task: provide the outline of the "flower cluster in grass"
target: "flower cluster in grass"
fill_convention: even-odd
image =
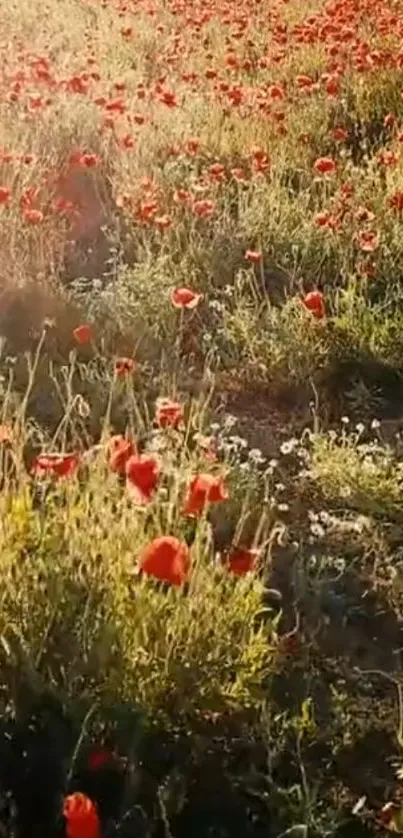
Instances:
[[[24,344],[24,334],[16,334],[15,295],[22,305],[31,332],[40,329],[43,311],[70,319],[71,301],[56,301],[53,279],[72,282],[93,291],[84,303],[88,313],[96,314],[102,332],[109,314],[108,333],[132,331],[147,357],[164,356],[164,341],[176,328],[165,306],[166,292],[173,287],[193,287],[197,295],[210,293],[209,301],[183,344],[196,358],[208,352],[220,366],[271,381],[304,380],[336,357],[341,338],[358,353],[356,333],[337,289],[364,300],[369,310],[365,350],[377,353],[379,333],[391,331],[389,303],[397,309],[401,257],[403,108],[401,82],[401,14],[389,0],[306,5],[263,2],[232,7],[217,0],[205,8],[184,3],[78,3],[62,0],[39,19],[29,3],[7,8],[3,21],[4,61],[1,72],[0,198],[3,304],[6,332]],[[336,339],[331,328],[305,338],[306,363],[299,362],[291,332],[296,328],[294,309],[280,306],[288,294],[307,299],[309,309],[322,318],[324,293],[327,317],[337,319]],[[245,308],[244,352],[233,351],[232,324],[239,316]],[[33,282],[43,302],[35,311],[16,288]],[[235,285],[248,276],[241,303]],[[274,336],[267,352],[264,348],[268,330]],[[394,361],[392,338],[385,354]],[[306,333],[306,321],[300,322],[297,332]]]
[[[111,385],[110,404],[122,382],[135,400],[123,433],[112,433],[107,414],[99,442],[90,446],[75,424],[71,405],[77,398],[71,391],[68,430],[63,420],[52,439],[42,438],[39,452],[28,445],[34,428],[24,422],[24,401],[15,415],[3,418],[0,447],[3,481],[0,503],[0,536],[2,560],[1,634],[23,667],[34,670],[38,679],[51,679],[63,701],[75,707],[98,697],[108,706],[125,699],[154,719],[177,715],[178,719],[245,707],[258,709],[265,680],[274,666],[277,642],[274,617],[264,608],[263,558],[275,516],[267,516],[263,504],[251,538],[242,541],[242,526],[221,551],[215,547],[213,510],[217,507],[236,509],[241,521],[248,515],[248,477],[240,482],[239,465],[228,457],[217,434],[203,432],[203,405],[159,396],[147,431],[142,438],[134,433],[146,406],[136,401],[134,359],[117,359]],[[92,340],[92,331],[87,323],[75,330],[75,341]],[[263,500],[265,475],[251,475],[257,487]]]

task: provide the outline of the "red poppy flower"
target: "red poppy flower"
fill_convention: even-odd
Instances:
[[[271,162],[270,158],[264,150],[259,147],[254,147],[251,152],[252,158],[252,167],[254,172],[259,175],[264,174],[270,168]]]
[[[337,95],[340,91],[340,87],[338,82],[336,78],[332,77],[325,81],[325,89],[329,96],[333,96]]]
[[[356,220],[363,223],[368,222],[372,222],[375,217],[374,213],[365,206],[359,206],[355,212],[355,216]]]
[[[143,549],[139,561],[139,566],[143,572],[161,581],[169,583],[176,586],[180,586],[186,582],[188,578],[190,566],[190,555],[188,546],[174,537],[170,536],[162,536],[157,538]]]
[[[6,187],[2,186],[0,186],[0,205],[3,205],[8,203],[10,199],[11,194],[10,190]]]
[[[188,489],[188,493],[184,509],[184,514],[191,515],[196,515],[201,514],[209,503],[224,501],[228,499],[228,493],[226,489],[222,478],[207,474],[201,473],[192,478]]]
[[[268,90],[268,94],[272,100],[280,100],[284,99],[285,93],[283,89],[283,88],[279,85],[274,84],[269,86]]]
[[[262,257],[262,253],[261,251],[247,250],[245,253],[244,257],[246,261],[249,261],[253,263],[258,263],[261,261]]]
[[[52,203],[52,207],[55,212],[59,212],[61,214],[70,215],[68,214],[74,215],[74,213],[78,213],[79,209],[78,204],[77,204],[62,197],[57,197]]]
[[[389,203],[390,207],[398,212],[403,212],[403,191],[396,191],[389,199]]]
[[[81,324],[73,330],[73,335],[76,342],[80,345],[84,345],[88,343],[92,340],[93,336],[93,331],[91,325],[87,324]]]
[[[378,232],[369,230],[363,230],[356,233],[355,240],[360,249],[364,252],[373,252],[379,247],[380,241],[380,236]]]
[[[109,439],[108,444],[109,466],[114,473],[124,474],[126,465],[131,456],[133,456],[136,452],[135,447],[132,442],[121,435],[114,435]]]
[[[200,148],[200,140],[196,137],[192,137],[185,143],[185,148],[188,154],[193,155],[197,154],[199,152]]]
[[[33,208],[29,209],[25,209],[23,213],[24,219],[29,223],[34,226],[40,224],[43,220],[44,216],[41,210]]]
[[[71,92],[77,93],[85,95],[88,91],[88,75],[86,79],[76,74],[66,81],[66,88]]]
[[[302,74],[296,76],[295,81],[297,86],[302,89],[307,89],[311,88],[314,84],[314,80],[308,75]]]
[[[160,94],[158,98],[160,102],[164,104],[170,108],[175,108],[178,104],[176,95],[170,90],[165,90]]]
[[[226,563],[231,573],[238,576],[244,575],[255,570],[259,554],[259,551],[255,549],[249,549],[238,546],[234,546],[231,550],[226,559]]]
[[[378,160],[380,164],[386,167],[394,167],[398,162],[399,158],[397,154],[390,150],[385,150],[380,152],[378,156]]]
[[[192,205],[192,213],[196,216],[202,218],[208,218],[212,216],[215,210],[215,204],[212,200],[206,199],[200,199],[194,201]]]
[[[47,475],[51,475],[57,477],[68,477],[72,475],[77,471],[79,464],[79,457],[77,453],[44,453],[37,456],[34,462],[32,469],[34,473],[40,476]]]
[[[131,498],[135,503],[142,504],[148,503],[152,498],[157,486],[160,474],[160,467],[158,459],[153,455],[147,454],[139,455],[133,454],[127,461],[125,466],[126,480],[126,487]]]
[[[242,168],[238,167],[236,167],[230,170],[233,177],[238,183],[245,184],[247,183],[247,176],[245,172]]]
[[[165,428],[170,427],[177,428],[182,423],[184,418],[182,405],[178,403],[165,398],[157,399],[156,408],[156,422],[160,428]]]
[[[118,377],[124,377],[128,375],[134,371],[136,365],[134,359],[127,357],[122,357],[115,360],[115,372]]]
[[[117,98],[111,99],[106,102],[105,107],[106,112],[113,114],[122,114],[126,112],[127,107],[125,102],[123,98],[119,97]]]
[[[333,174],[336,170],[337,166],[335,160],[332,158],[327,157],[323,157],[317,159],[314,164],[314,170],[319,174]]]
[[[96,154],[92,153],[85,153],[79,156],[79,162],[80,165],[86,168],[93,168],[97,166],[100,162],[99,158]]]
[[[150,201],[141,202],[138,210],[137,215],[141,221],[145,224],[151,222],[158,211],[159,207],[157,201],[152,200]]]
[[[177,203],[187,203],[190,199],[190,192],[186,190],[182,189],[179,189],[174,192],[174,201]]]
[[[182,287],[173,290],[171,294],[171,301],[174,307],[179,308],[193,309],[199,304],[202,299],[202,294],[194,292],[191,289]]]
[[[221,183],[226,180],[225,167],[219,163],[215,163],[210,166],[209,171],[211,178],[214,182]]]
[[[324,211],[317,214],[314,219],[314,222],[317,227],[327,227],[331,228],[334,227],[334,218],[328,211]]]
[[[128,150],[131,149],[135,148],[136,144],[136,142],[134,138],[128,133],[125,134],[125,135],[120,138],[119,143],[120,147]]]
[[[81,152],[79,149],[75,148],[69,154],[67,159],[69,164],[72,166],[76,166],[79,165],[81,157]]]
[[[331,137],[337,142],[341,142],[345,141],[348,137],[348,133],[344,128],[340,127],[333,128],[330,132]]]
[[[63,814],[66,821],[66,838],[100,838],[101,834],[100,826],[100,822],[95,804],[86,795],[79,792],[75,792],[64,799]]]
[[[319,319],[323,319],[326,313],[325,308],[324,295],[319,291],[312,291],[307,293],[302,301],[305,308],[312,313],[315,318]]]

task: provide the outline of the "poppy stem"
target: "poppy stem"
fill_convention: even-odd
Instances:
[[[180,357],[184,324],[184,309],[181,307],[180,311],[178,333],[176,340],[176,348],[174,369],[173,376],[173,396],[176,394],[178,386],[180,363]]]
[[[54,447],[59,434],[63,433],[62,439],[61,450],[64,451],[66,446],[66,437],[68,424],[73,410],[76,404],[76,398],[73,391],[73,380],[77,356],[77,352],[74,350],[70,356],[70,366],[67,378],[65,381],[66,393],[66,400],[64,406],[64,413],[52,439],[52,447]]]
[[[75,746],[70,764],[69,772],[67,778],[67,785],[69,784],[72,778],[81,747],[87,733],[88,725],[92,717],[95,713],[98,708],[98,702],[94,702],[94,704],[90,708],[84,718],[81,728],[80,733]]]
[[[114,371],[109,393],[108,398],[103,425],[103,433],[108,434],[110,426],[112,408],[115,385],[117,378],[116,370]]]
[[[43,329],[34,357],[32,364],[29,356],[27,361],[28,365],[29,378],[25,394],[21,404],[17,419],[17,424],[21,427],[24,425],[26,416],[27,407],[34,383],[42,349],[44,344],[47,332],[46,328]]]
[[[132,405],[134,415],[136,419],[138,424],[138,428],[136,430],[137,433],[145,433],[147,428],[141,413],[136,396],[134,389],[133,381],[128,379],[127,380],[127,390],[129,399]]]
[[[264,298],[266,294],[265,282],[264,261],[262,242],[259,242],[259,249],[261,254],[259,262],[259,268],[261,283],[262,294]]]

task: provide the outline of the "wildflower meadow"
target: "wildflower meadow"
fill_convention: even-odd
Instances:
[[[371,838],[403,830],[403,0],[15,0],[0,2],[0,837],[29,838]]]

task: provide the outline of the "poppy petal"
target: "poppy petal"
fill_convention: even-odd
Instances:
[[[174,537],[170,536],[162,536],[157,538],[144,548],[140,556],[139,564],[142,571],[146,574],[152,576],[160,581],[169,583],[175,586],[180,586],[187,581],[190,567],[190,555],[188,546]]]

